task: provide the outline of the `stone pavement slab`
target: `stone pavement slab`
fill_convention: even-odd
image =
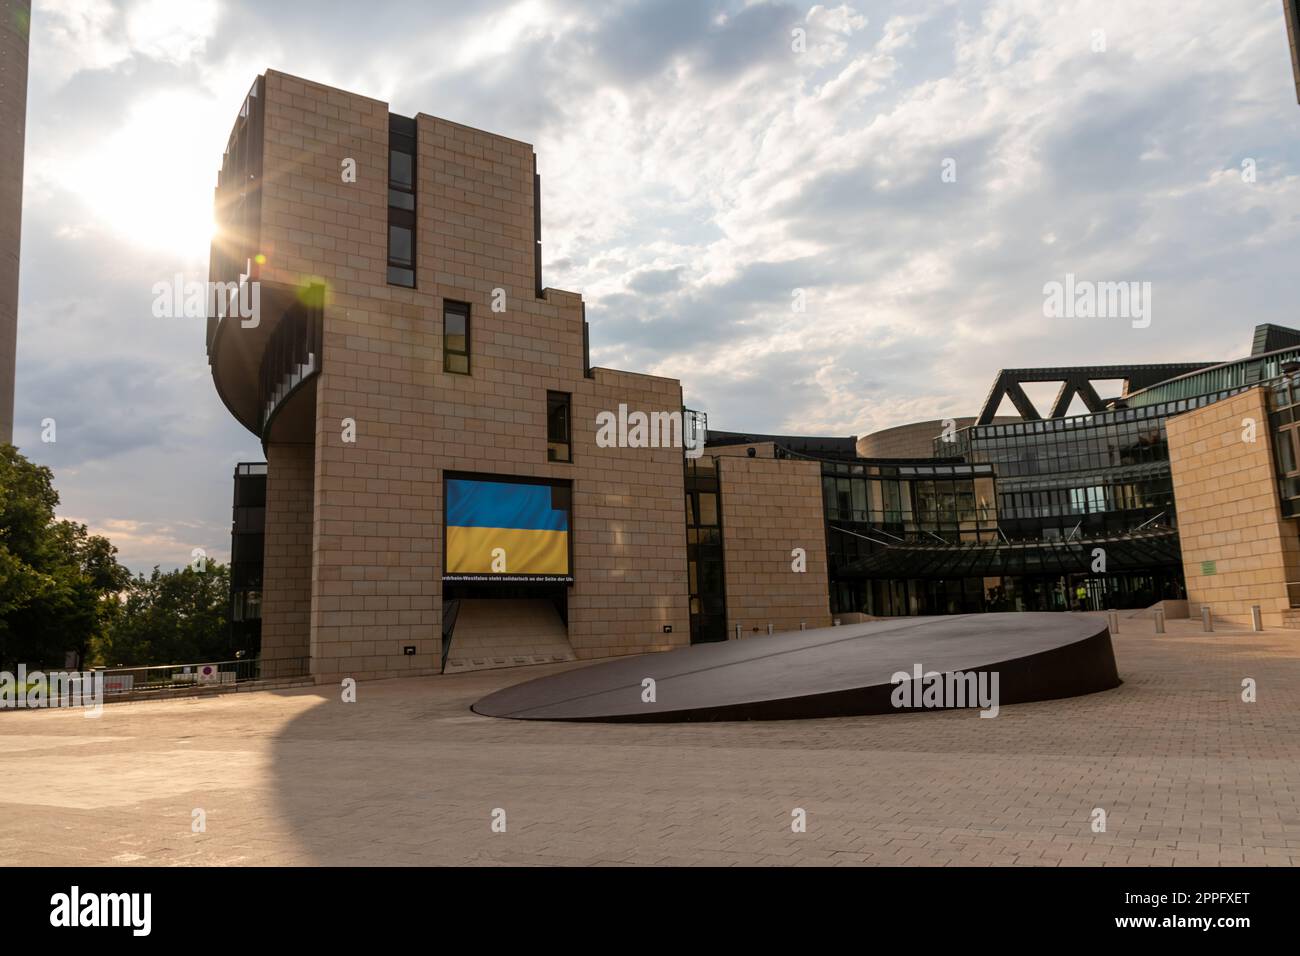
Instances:
[[[476,716],[468,706],[486,693],[572,664],[360,683],[356,703],[343,704],[337,688],[324,686],[200,699],[110,704],[96,721],[69,710],[0,713],[0,862],[83,865],[508,864],[537,865],[1295,865],[1300,862],[1300,631],[1200,633],[1195,622],[1170,621],[1168,635],[1153,635],[1148,622],[1125,619],[1114,646],[1124,684],[1115,690],[1061,701],[1005,706],[996,719],[980,719],[975,711],[918,713],[815,721],[648,725],[523,722]],[[1241,701],[1241,682],[1249,676],[1259,685],[1256,704]],[[791,832],[795,808],[806,810],[807,831]],[[1096,809],[1106,811],[1106,832],[1091,829]],[[195,810],[203,810],[205,831],[192,832]]]

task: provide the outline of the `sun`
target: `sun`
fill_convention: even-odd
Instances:
[[[217,230],[213,215],[213,193],[220,154],[212,145],[215,119],[211,103],[204,97],[182,92],[167,92],[136,102],[120,126],[69,161],[70,168],[60,178],[81,200],[93,226],[133,245],[154,252],[171,252],[184,259],[202,258]]]

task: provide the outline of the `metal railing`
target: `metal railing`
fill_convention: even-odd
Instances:
[[[320,371],[323,337],[323,320],[320,306],[324,292],[314,285],[310,290],[307,303],[300,303],[286,312],[266,343],[259,368],[259,403],[260,425],[263,429],[281,403],[302,383]]]
[[[104,693],[110,695],[186,688],[202,688],[228,686],[254,681],[287,678],[305,677],[309,675],[309,662],[307,658],[293,658],[273,659],[250,658],[198,664],[181,664],[129,667],[99,668],[104,676]]]

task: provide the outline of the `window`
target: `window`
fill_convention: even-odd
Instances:
[[[414,119],[390,114],[389,157],[389,187],[387,281],[391,284],[415,288],[415,182],[416,126]]]
[[[1281,472],[1285,475],[1296,471],[1296,460],[1292,439],[1296,434],[1295,430],[1284,430],[1276,433],[1279,464]]]
[[[389,176],[390,188],[413,191],[414,181],[413,177],[414,169],[414,158],[410,151],[404,147],[390,148]],[[394,139],[406,139],[406,137],[395,137]]]
[[[390,265],[395,264],[410,267],[413,261],[413,231],[410,226],[389,224],[389,253],[388,257]]]
[[[445,371],[460,374],[470,374],[470,306],[465,303],[447,301],[444,305],[444,335],[443,346]]]
[[[547,419],[548,461],[557,462],[571,462],[570,394],[561,392],[547,391]]]

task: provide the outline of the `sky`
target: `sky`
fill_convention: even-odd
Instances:
[[[386,101],[394,112],[431,114],[534,144],[542,177],[544,284],[585,295],[594,364],[680,378],[688,407],[705,410],[714,429],[852,436],[918,420],[975,414],[999,368],[1158,361],[1223,361],[1246,354],[1256,323],[1300,324],[1300,122],[1280,0],[985,0],[915,0],[830,6],[743,0],[244,2],[205,0],[36,0],[32,16],[15,441],[27,456],[54,469],[61,513],[112,539],[133,571],[187,564],[194,547],[224,561],[228,557],[233,465],[263,459],[259,442],[233,420],[217,397],[206,362],[203,320],[153,317],[155,282],[206,279],[214,181],[236,112],[254,78],[269,67]],[[1150,283],[1150,320],[1045,315],[1045,286],[1070,274],[1085,281]]]

